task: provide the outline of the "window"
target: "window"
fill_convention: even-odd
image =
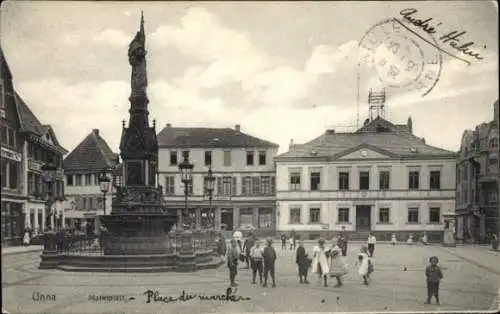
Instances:
[[[165,179],[165,193],[168,195],[174,195],[175,193],[175,177],[173,176],[166,176]]]
[[[434,223],[439,224],[440,222],[440,208],[438,207],[432,207],[430,208],[429,209],[429,221],[430,223]]]
[[[90,174],[85,174],[85,185],[87,186],[92,185],[92,175]]]
[[[246,164],[249,165],[253,165],[254,163],[254,152],[252,151],[247,151],[246,156]]]
[[[320,223],[320,208],[310,208],[309,213],[309,219],[310,223]]]
[[[240,226],[242,227],[249,226],[253,226],[253,208],[241,208],[240,211]]]
[[[439,171],[431,171],[430,174],[430,189],[440,189],[440,182],[441,172]]]
[[[490,149],[494,149],[498,148],[498,139],[494,138],[490,140],[489,143],[489,147]]]
[[[248,176],[246,176],[242,178],[242,195],[251,195],[252,191],[252,177]]]
[[[390,209],[388,208],[380,208],[379,211],[379,223],[389,223],[390,221]]]
[[[205,151],[205,156],[204,160],[205,162],[205,166],[209,166],[212,165],[212,152],[210,151]]]
[[[76,174],[75,177],[75,186],[81,186],[82,184],[82,175],[80,174]]]
[[[261,193],[260,186],[260,177],[255,176],[253,177],[252,178],[252,195],[259,195]]]
[[[9,187],[12,189],[16,189],[18,188],[19,180],[19,168],[17,163],[9,163]]]
[[[226,167],[230,167],[231,165],[231,151],[229,150],[223,152],[223,165]]]
[[[8,166],[9,163],[2,160],[1,165],[1,176],[2,188],[7,187],[7,186]]]
[[[183,161],[185,159],[189,160],[190,154],[189,150],[186,150],[182,151],[182,153]]]
[[[339,190],[349,190],[349,172],[339,172]]]
[[[349,208],[339,208],[338,213],[338,223],[349,223]]]
[[[14,147],[16,146],[15,135],[15,130],[11,128],[8,128],[8,144],[10,147]]]
[[[73,186],[73,175],[66,175],[66,182],[67,186]]]
[[[311,172],[310,177],[310,189],[315,191],[320,190],[320,176],[321,176],[320,172]]]
[[[419,189],[419,172],[417,171],[410,171],[409,174],[409,189]]]
[[[299,191],[301,187],[300,186],[300,173],[298,172],[293,172],[291,173],[290,174],[290,190],[295,191]]]
[[[419,223],[419,209],[417,208],[409,208],[408,211],[408,223]]]
[[[89,197],[88,202],[89,209],[94,209],[94,204],[93,200],[94,201],[92,197]]]
[[[217,179],[217,183],[218,195],[228,196],[232,195],[232,190],[233,178],[230,176],[226,176],[222,177],[218,177]]]
[[[175,166],[178,165],[178,155],[177,151],[170,151],[170,164],[171,166]]]
[[[301,209],[297,207],[298,208],[290,208],[290,223],[293,224],[300,224],[301,220]]]
[[[34,195],[36,191],[36,177],[34,173],[29,172],[28,175],[28,195]]]
[[[379,176],[379,190],[389,190],[390,188],[390,172],[388,171],[380,171]]]
[[[269,176],[262,176],[260,177],[261,183],[260,181],[261,187],[261,193],[264,195],[268,195],[272,194],[271,187],[271,177]]]
[[[266,151],[259,151],[259,165],[266,165]]]
[[[258,228],[272,228],[273,222],[273,209],[271,208],[259,208],[258,223]]]
[[[369,190],[370,181],[369,178],[370,173],[367,171],[361,171],[359,174],[359,189],[362,190]]]

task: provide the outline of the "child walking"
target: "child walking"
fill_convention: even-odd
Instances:
[[[358,260],[356,264],[358,265],[358,273],[363,279],[363,283],[364,285],[368,285],[368,280],[370,275],[373,270],[373,265],[370,260],[368,256],[368,252],[367,247],[363,246],[362,246],[360,250],[360,253],[358,253]]]
[[[439,259],[435,256],[429,258],[430,264],[426,268],[427,290],[427,299],[425,303],[430,305],[432,296],[434,296],[436,300],[436,304],[438,305],[440,304],[439,297],[439,288],[440,280],[444,277],[441,269],[438,265]]]
[[[327,254],[328,250],[325,247],[325,239],[320,238],[316,247],[315,246],[313,250],[312,273],[318,273],[320,281],[322,276],[324,281],[324,286],[327,287],[328,285],[327,280],[327,276],[330,270],[329,269]]]
[[[347,274],[347,267],[345,261],[343,260],[341,248],[338,245],[338,238],[333,239],[332,247],[330,250],[330,277],[336,277],[337,283],[334,287],[339,287],[343,285],[342,280],[341,282],[341,277]]]
[[[310,265],[310,260],[306,251],[303,244],[303,241],[299,241],[299,247],[297,248],[296,255],[296,263],[298,266],[298,271],[299,279],[301,284],[309,284],[307,277],[308,273],[308,269]]]

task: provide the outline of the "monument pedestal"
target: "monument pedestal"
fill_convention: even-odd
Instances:
[[[38,269],[56,269],[59,264],[59,255],[57,251],[57,244],[58,238],[56,233],[50,231],[43,234],[44,248],[43,252],[41,256],[41,262]]]

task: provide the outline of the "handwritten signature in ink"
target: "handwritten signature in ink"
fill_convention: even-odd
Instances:
[[[462,53],[469,56],[473,57],[478,60],[484,60],[480,53],[473,50],[472,47],[476,44],[472,41],[465,43],[460,42],[460,37],[461,37],[467,34],[467,31],[462,31],[454,30],[438,38],[443,43],[448,43],[449,46]],[[433,18],[419,19],[421,18],[416,17],[417,9],[411,8],[407,8],[400,11],[400,15],[406,20],[415,26],[420,27],[424,31],[429,34],[436,34],[437,32],[436,28],[442,24],[442,22],[436,23],[433,22]]]
[[[252,300],[250,299],[252,298],[236,295],[237,289],[233,290],[228,287],[225,294],[217,295],[193,294],[187,293],[183,290],[180,296],[168,296],[160,295],[160,291],[147,290],[144,294],[146,297],[146,303],[156,302],[161,303],[165,303],[184,302],[196,299],[203,301],[225,301],[236,302]]]

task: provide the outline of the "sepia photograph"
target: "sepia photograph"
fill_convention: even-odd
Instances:
[[[0,2],[0,61],[2,314],[27,313],[358,313],[496,312],[500,311],[499,20],[498,1],[120,1],[7,1]]]

